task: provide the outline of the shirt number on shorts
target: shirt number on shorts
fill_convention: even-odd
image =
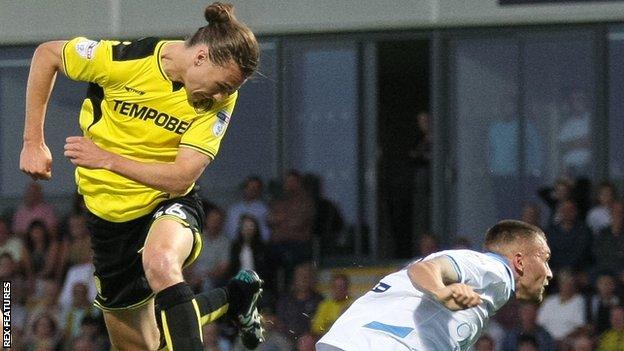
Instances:
[[[187,218],[186,214],[181,210],[182,205],[177,203],[174,203],[168,207],[163,210],[160,210],[155,213],[154,218],[158,218],[164,214],[171,215],[175,216],[184,220]]]

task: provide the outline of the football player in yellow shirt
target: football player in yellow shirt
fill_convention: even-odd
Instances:
[[[61,72],[70,78],[90,83],[80,114],[79,123],[84,135],[67,137],[64,154],[76,167],[76,182],[90,212],[89,227],[92,237],[97,295],[95,305],[102,309],[113,347],[120,350],[154,350],[166,346],[171,350],[202,350],[201,326],[226,313],[238,322],[244,345],[254,349],[264,338],[256,306],[261,290],[262,281],[254,271],[242,271],[223,288],[195,295],[182,277],[182,269],[194,261],[201,250],[202,206],[194,184],[216,155],[234,108],[238,89],[257,68],[259,57],[259,46],[251,30],[235,18],[231,4],[214,3],[205,9],[207,24],[185,41],[171,41],[147,38],[131,42],[95,41],[80,37],[67,41],[54,41],[40,44],[33,57],[27,87],[24,139],[20,160],[20,169],[35,179],[50,179],[52,156],[46,144],[43,131],[46,108],[57,72]]]

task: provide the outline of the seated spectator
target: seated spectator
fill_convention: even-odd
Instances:
[[[528,302],[522,302],[519,308],[519,324],[507,333],[503,341],[503,350],[508,351],[519,349],[521,336],[531,336],[535,341],[537,346],[537,350],[544,351],[555,350],[555,345],[553,339],[547,330],[537,323],[538,305]]]
[[[265,281],[272,276],[268,269],[267,255],[268,255],[267,249],[260,235],[260,230],[258,221],[250,215],[244,214],[241,218],[237,235],[234,242],[231,244],[229,268],[229,275],[234,276],[240,269],[248,269],[255,270]]]
[[[110,344],[106,330],[103,316],[100,312],[97,317],[95,317],[88,315],[82,318],[80,330],[76,339],[80,339],[86,337],[91,341],[90,345],[92,346],[88,351],[106,351],[110,350]]]
[[[624,303],[621,297],[616,292],[616,281],[614,277],[606,274],[598,277],[595,284],[596,288],[596,293],[591,297],[589,307],[589,319],[598,335],[601,334],[609,328],[610,312],[612,307]]]
[[[80,215],[73,215],[68,218],[67,225],[67,232],[61,244],[60,255],[58,267],[58,276],[64,278],[66,272],[71,266],[89,261],[92,254],[90,235],[88,229],[86,216]]]
[[[43,222],[39,221],[35,221],[31,223],[26,232],[26,247],[30,255],[32,263],[32,268],[33,276],[37,279],[42,279],[45,277],[54,277],[55,270],[58,260],[60,252],[60,247],[59,243],[51,234]]]
[[[225,214],[222,208],[214,207],[205,212],[205,216],[204,227],[202,233],[202,251],[197,259],[187,272],[187,280],[192,287],[197,291],[206,291],[223,284],[227,281],[229,270],[231,244],[229,238],[223,234]]]
[[[534,337],[527,335],[521,335],[518,341],[518,346],[517,350],[520,351],[538,351],[539,347],[537,342]],[[554,351],[556,349],[550,349]]]
[[[610,226],[602,230],[594,237],[592,245],[592,252],[595,259],[595,270],[610,272],[613,274],[619,274],[623,269],[622,262],[624,262],[624,203],[620,201],[615,201],[611,207],[612,221]]]
[[[624,349],[624,307],[620,306],[612,306],[610,313],[610,328],[599,337],[598,348],[599,351],[619,351]]]
[[[50,315],[44,312],[36,316],[34,316],[32,324],[28,327],[28,331],[25,336],[24,344],[27,351],[56,350],[60,344],[61,333],[56,320]]]
[[[238,233],[239,225],[241,217],[246,214],[254,217],[258,221],[261,237],[264,242],[269,242],[271,234],[268,225],[268,220],[269,208],[266,202],[262,199],[263,191],[263,184],[261,179],[256,176],[250,176],[244,181],[243,190],[243,200],[232,205],[227,212],[225,227],[225,233],[231,240],[235,240]]]
[[[270,244],[271,258],[271,265],[274,270],[284,270],[287,283],[295,266],[301,263],[308,261],[312,258],[312,241],[314,221],[316,217],[314,201],[312,197],[304,187],[302,175],[298,171],[291,170],[286,176],[283,186],[283,195],[275,201],[270,208],[269,217],[269,222],[272,232]]]
[[[522,209],[521,220],[525,222],[536,226],[542,228],[541,217],[541,211],[538,205],[534,203],[526,203]]]
[[[218,323],[210,323],[203,325],[202,329],[204,350],[205,351],[231,351],[231,345],[229,341],[220,335],[220,328]]]
[[[24,237],[32,223],[36,221],[42,222],[55,239],[58,227],[58,219],[53,206],[45,201],[40,183],[33,181],[27,185],[23,199],[23,203],[18,206],[13,218],[13,232],[19,236]]]
[[[558,284],[559,292],[546,298],[539,309],[537,320],[538,324],[542,325],[558,343],[562,343],[567,340],[568,336],[578,328],[583,326],[586,322],[585,307],[584,297],[577,292],[575,278],[569,270],[563,270],[556,275]]]
[[[52,316],[56,320],[60,320],[62,308],[59,303],[59,292],[61,288],[60,285],[56,279],[47,278],[39,282],[40,283],[29,296],[27,302],[27,306],[32,315],[39,315],[43,313],[46,313]]]
[[[310,263],[304,263],[297,266],[294,271],[293,278],[289,292],[278,299],[276,312],[279,318],[282,322],[284,327],[284,333],[294,340],[306,333],[310,331],[310,322],[311,318],[315,313],[319,304],[324,298],[315,289],[316,282],[314,266]]]
[[[348,276],[344,274],[336,274],[332,276],[331,283],[331,296],[325,299],[320,303],[312,320],[311,330],[314,335],[321,336],[326,332],[327,332],[340,315],[348,308],[353,301],[349,293],[350,280]]]
[[[30,278],[31,270],[32,270],[29,251],[28,253],[22,239],[12,234],[9,229],[9,226],[5,219],[0,218],[0,254],[6,253],[10,254],[15,262],[16,262],[18,271]]]
[[[315,351],[315,345],[318,340],[317,339],[314,335],[307,333],[297,339],[296,344],[296,351]]]
[[[552,254],[550,265],[555,272],[565,267],[569,267],[575,270],[579,270],[587,266],[591,260],[591,244],[592,236],[589,230],[584,223],[578,216],[578,212],[575,203],[570,200],[565,200],[560,203],[559,208],[560,219],[559,223],[549,226],[545,231]]]
[[[290,351],[293,349],[293,345],[289,339],[280,331],[283,327],[281,322],[273,310],[269,308],[264,308],[261,313],[264,322],[265,332],[265,341],[259,345],[256,351]],[[238,338],[232,350],[235,351],[247,351],[248,349],[243,346]]]
[[[595,349],[595,343],[591,337],[587,335],[582,335],[575,337],[571,343],[571,350],[569,351],[594,351]]]
[[[490,335],[486,334],[482,334],[479,338],[475,344],[474,349],[474,351],[494,351],[495,349],[495,343],[493,339]]]
[[[606,181],[601,183],[598,188],[597,200],[597,205],[592,208],[588,213],[586,220],[588,226],[594,234],[596,234],[603,229],[611,225],[611,206],[616,200],[616,192],[615,185],[610,182]]]
[[[87,286],[87,297],[90,302],[93,302],[97,293],[96,278],[94,278],[95,269],[92,263],[92,255],[83,256],[84,261],[69,268],[64,281],[59,299],[59,304],[63,310],[67,310],[71,305],[73,294],[73,286],[77,283],[82,283]]]
[[[61,324],[64,331],[63,334],[66,339],[70,340],[78,336],[81,330],[82,320],[87,316],[95,318],[99,317],[102,312],[93,305],[93,300],[88,295],[88,288],[86,284],[82,282],[75,282],[72,287],[72,294],[71,305],[62,312]]]

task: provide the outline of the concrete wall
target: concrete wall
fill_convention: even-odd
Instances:
[[[239,17],[247,23],[259,34],[271,34],[373,30],[462,26],[613,21],[624,19],[624,1],[611,1],[573,4],[518,6],[499,6],[497,0],[393,0],[387,1],[355,0],[231,0],[236,6]],[[211,1],[185,0],[58,0],[52,1],[32,0],[0,1],[0,44],[40,42],[47,39],[72,37],[78,34],[93,37],[116,37],[131,38],[149,35],[168,36],[184,36],[203,24],[203,8]]]

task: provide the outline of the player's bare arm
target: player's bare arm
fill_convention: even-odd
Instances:
[[[206,155],[189,148],[180,148],[174,163],[143,162],[134,160],[106,151],[99,147],[92,141],[85,137],[73,136],[67,137],[64,154],[74,165],[94,169],[106,169],[153,188],[172,194],[184,194],[199,177],[212,159]]]
[[[481,297],[469,286],[459,282],[460,278],[452,263],[449,258],[445,256],[441,256],[430,260],[417,262],[410,265],[407,271],[413,285],[417,288],[430,294],[440,301],[444,306],[453,311],[466,309],[477,306],[481,303]]]
[[[51,41],[39,45],[34,54],[31,64],[26,93],[25,125],[23,139],[23,146],[20,156],[20,169],[34,179],[47,179],[51,178],[52,157],[50,151],[45,142],[44,133],[44,123],[46,110],[57,72],[62,70],[62,48],[66,41]]]

